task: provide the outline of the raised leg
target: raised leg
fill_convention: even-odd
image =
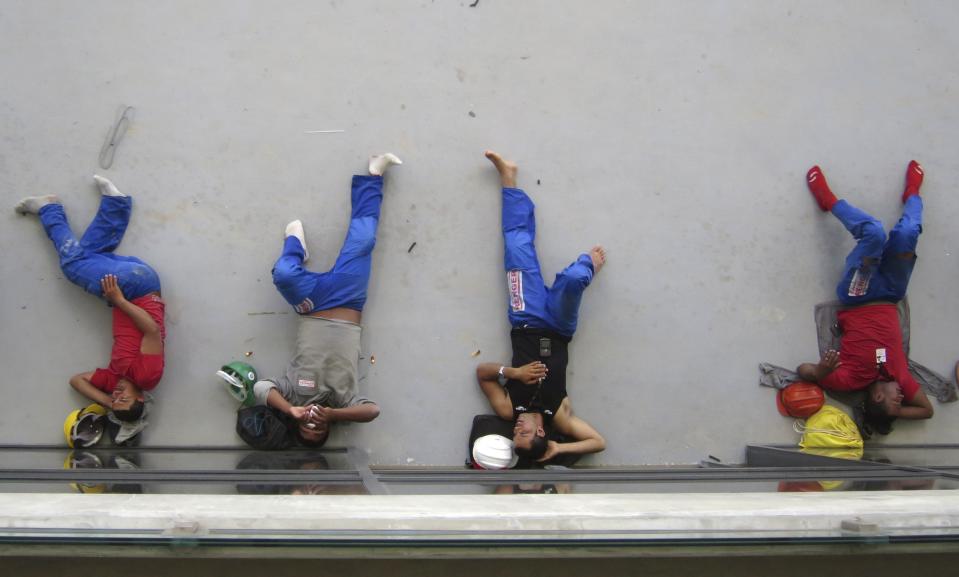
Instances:
[[[95,253],[104,253],[113,252],[121,241],[129,223],[132,210],[132,198],[127,196],[102,195],[98,211],[80,240],[81,245],[88,250]]]
[[[319,305],[320,310],[337,307],[342,307],[362,311],[367,297],[367,291],[372,269],[372,253],[375,246],[382,199],[383,177],[375,175],[364,176],[354,175],[352,182],[351,202],[352,206],[350,223],[345,240],[336,261],[325,282],[325,305]]]
[[[548,293],[542,275],[535,247],[535,208],[533,203],[520,188],[503,188],[502,224],[504,240],[504,259],[509,297],[508,315],[511,326],[516,327],[528,326],[540,328],[550,328],[548,323],[547,302]]]
[[[297,235],[287,235],[282,254],[274,265],[273,276],[275,286],[296,311],[301,314],[341,307],[361,311],[365,303],[371,270],[372,254],[375,244],[382,197],[383,177],[374,175],[364,176],[353,176],[351,198],[351,220],[344,244],[332,269],[324,273],[311,272],[304,267],[305,249]]]
[[[68,280],[92,294],[102,296],[100,285],[100,280],[102,276],[111,272],[100,259],[91,258],[93,254],[86,250],[76,238],[71,229],[62,204],[52,203],[44,206],[39,210],[39,218],[58,255],[61,269]]]
[[[549,328],[548,315],[546,309],[548,293],[541,272],[535,247],[535,204],[517,185],[518,165],[487,149],[485,154],[499,173],[502,189],[502,230],[504,238],[504,263],[507,276],[508,302],[508,317],[512,327],[528,326],[538,328]]]
[[[355,175],[352,180],[351,201],[351,217],[348,231],[332,272],[359,275],[369,278],[371,270],[371,257],[375,244],[382,199],[383,177],[373,175],[367,176]]]
[[[902,215],[898,222],[889,233],[879,267],[879,271],[886,287],[889,299],[899,301],[905,296],[909,281],[916,262],[916,250],[919,237],[922,232],[922,218],[923,202],[921,197],[917,194],[907,196]]]
[[[128,226],[132,211],[132,198],[122,193],[110,180],[95,174],[93,178],[101,194],[101,201],[97,213],[80,240],[81,245],[95,255],[96,260],[104,266],[112,268],[111,273],[117,277],[121,289],[127,298],[132,299],[161,290],[159,277],[155,271],[141,259],[131,256],[122,256],[113,254],[123,237]]]
[[[306,253],[299,239],[292,235],[285,238],[281,255],[275,263],[272,272],[274,285],[289,304],[300,314],[306,314],[314,310],[313,303],[310,297],[317,283],[319,275],[304,268],[303,263]]]
[[[879,262],[882,257],[886,236],[880,221],[843,200],[838,200],[830,211],[838,218],[858,242],[846,258],[842,279],[837,287],[837,297],[846,304],[855,304],[878,300],[877,294],[881,291],[880,283],[874,282]]]
[[[572,337],[576,330],[578,322],[578,311],[582,298],[583,293],[605,262],[605,251],[602,247],[597,245],[588,253],[581,254],[576,260],[557,275],[552,286],[548,289],[547,306],[548,319],[554,330],[568,337]]]
[[[55,195],[24,198],[15,208],[21,214],[37,214],[47,234],[57,251],[61,269],[68,280],[94,295],[102,298],[101,279],[108,274],[115,275],[126,298],[135,299],[152,292],[160,292],[160,279],[151,267],[136,257],[111,254],[121,240],[129,220],[132,200],[120,193],[112,183],[102,177],[94,176],[103,196],[98,212],[82,239],[78,241],[71,229],[63,207]]]
[[[583,293],[592,280],[593,274],[592,262],[588,254],[583,254],[561,272],[557,274],[553,284],[548,290],[547,305],[547,312],[556,330],[562,334],[571,337],[575,332],[578,322],[578,311],[582,298]]]

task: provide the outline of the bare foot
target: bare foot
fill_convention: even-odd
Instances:
[[[27,197],[18,202],[14,208],[16,212],[22,215],[29,214],[38,214],[41,208],[49,204],[59,203],[59,198],[55,195],[47,195],[43,196],[37,196]]]
[[[518,168],[516,163],[504,159],[498,154],[490,150],[486,150],[485,155],[494,165],[500,175],[503,188],[516,188],[516,179]]]
[[[596,245],[589,251],[589,255],[592,261],[594,269],[594,274],[599,272],[606,262],[606,250],[600,245]]]

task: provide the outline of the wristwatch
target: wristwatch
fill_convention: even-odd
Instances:
[[[508,380],[505,374],[505,366],[501,366],[499,369],[497,378],[500,385],[504,387],[506,386]]]

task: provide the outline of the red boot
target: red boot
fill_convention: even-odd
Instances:
[[[905,203],[910,196],[919,194],[919,190],[923,181],[924,172],[920,164],[916,160],[911,160],[908,166],[906,174],[906,183],[902,198],[902,202]]]
[[[838,200],[830,189],[822,172],[819,166],[814,166],[807,172],[807,184],[818,204],[823,211],[830,211]]]

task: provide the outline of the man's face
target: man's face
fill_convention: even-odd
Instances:
[[[898,382],[892,381],[877,383],[872,394],[874,399],[881,402],[888,416],[893,417],[898,417],[901,411],[901,408],[904,397],[901,387]]]
[[[112,410],[127,410],[131,408],[135,401],[143,399],[142,393],[138,387],[131,382],[125,379],[120,379],[116,387],[112,393]]]
[[[329,430],[329,424],[325,421],[319,422],[313,421],[309,423],[299,425],[299,433],[303,439],[309,442],[318,443],[322,441],[327,437]],[[313,424],[313,427],[308,426]]]
[[[514,446],[525,449],[530,447],[534,437],[539,436],[544,436],[545,432],[540,425],[535,416],[531,413],[524,413],[519,415],[514,425],[513,434],[513,438]]]

